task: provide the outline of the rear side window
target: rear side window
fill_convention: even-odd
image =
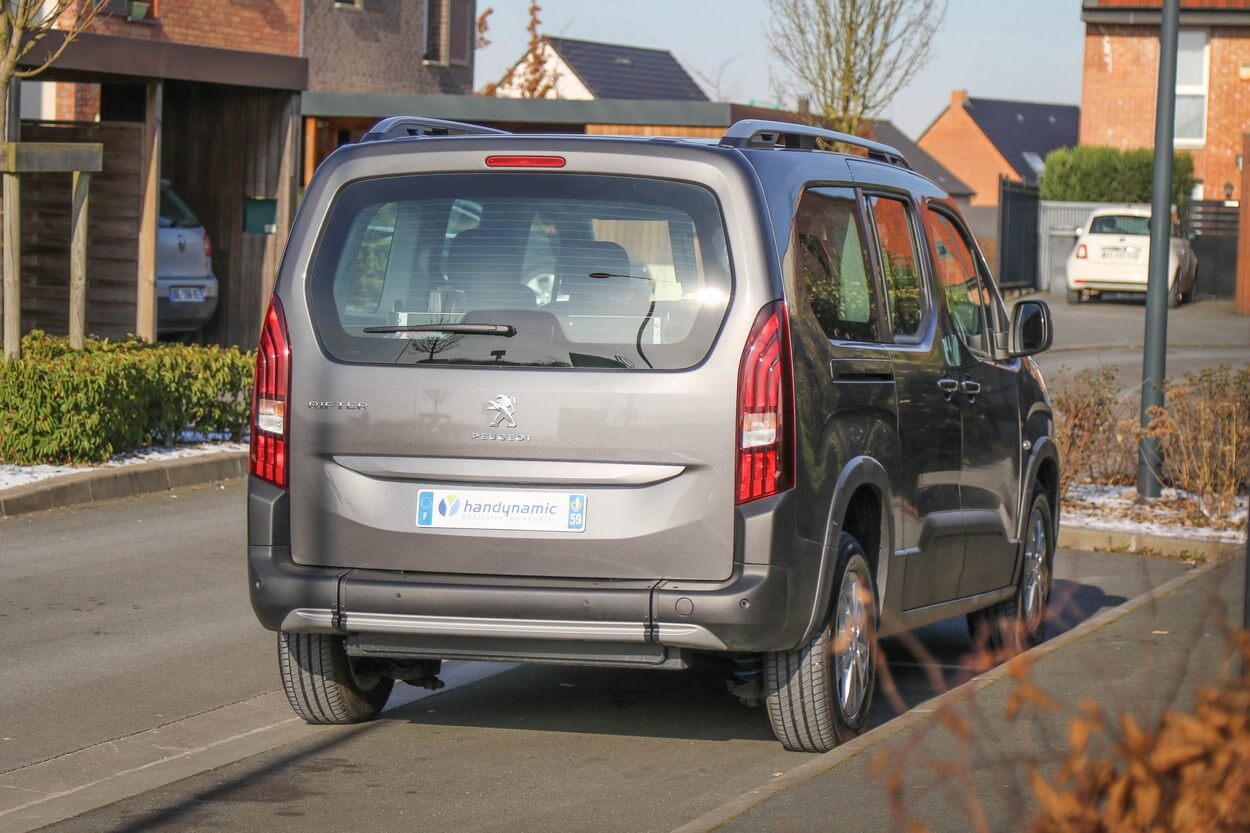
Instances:
[[[885,281],[886,300],[893,331],[896,336],[915,336],[919,333],[924,311],[924,301],[916,247],[907,206],[903,201],[886,197],[874,196],[869,198],[877,239],[880,249],[880,260]]]
[[[875,290],[866,255],[854,191],[822,188],[807,191],[800,202],[795,222],[794,271],[798,304],[809,306],[827,337],[834,340],[873,342],[878,341]]]
[[[442,174],[357,181],[341,191],[332,207],[310,270],[310,297],[321,342],[331,356],[345,362],[633,369],[686,369],[698,363],[707,355],[723,320],[732,289],[728,247],[719,205],[710,191],[694,184],[629,177],[494,172],[478,174]],[[500,325],[509,336],[465,332],[470,324]]]

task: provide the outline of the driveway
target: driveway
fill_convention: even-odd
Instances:
[[[1074,371],[1109,366],[1116,368],[1122,384],[1129,386],[1140,384],[1142,375],[1142,353],[1145,329],[1145,306],[1142,300],[1128,296],[1070,306],[1062,295],[1039,295],[1051,306],[1055,327],[1054,347],[1038,359],[1044,373],[1052,375],[1064,367]],[[1179,377],[1185,373],[1222,365],[1239,366],[1250,363],[1250,317],[1237,315],[1232,301],[1201,300],[1169,311],[1167,371],[1169,377]]]

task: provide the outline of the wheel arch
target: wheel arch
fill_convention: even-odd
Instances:
[[[840,473],[833,494],[827,519],[814,604],[801,643],[809,640],[826,621],[832,604],[832,577],[837,565],[840,535],[843,531],[852,532],[863,546],[872,576],[880,614],[889,578],[890,555],[894,549],[894,531],[890,509],[892,502],[889,480],[886,470],[875,458],[860,456],[847,462]]]

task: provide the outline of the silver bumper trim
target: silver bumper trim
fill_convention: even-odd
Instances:
[[[366,633],[396,633],[432,636],[514,638],[643,644],[649,641],[646,626],[640,622],[607,622],[525,619],[512,619],[341,612],[339,631]],[[703,626],[690,623],[659,623],[656,629],[659,645],[707,650],[726,650],[725,644]],[[330,609],[294,609],[283,619],[282,631],[333,632],[333,616]]]

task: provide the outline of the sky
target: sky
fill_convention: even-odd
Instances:
[[[974,96],[1079,105],[1083,56],[1084,27],[1080,20],[1080,0],[951,0],[927,65],[882,114],[915,139],[949,103],[952,89],[965,89]],[[727,61],[723,86],[737,103],[773,104],[776,100],[769,74],[781,71],[779,63],[770,56],[765,37],[770,4],[765,0],[540,0],[543,34],[670,50],[709,94],[713,93],[694,71],[710,75]],[[478,0],[479,11],[491,6],[489,45],[476,53],[475,89],[499,77],[525,52],[528,36],[525,30],[529,0]]]

